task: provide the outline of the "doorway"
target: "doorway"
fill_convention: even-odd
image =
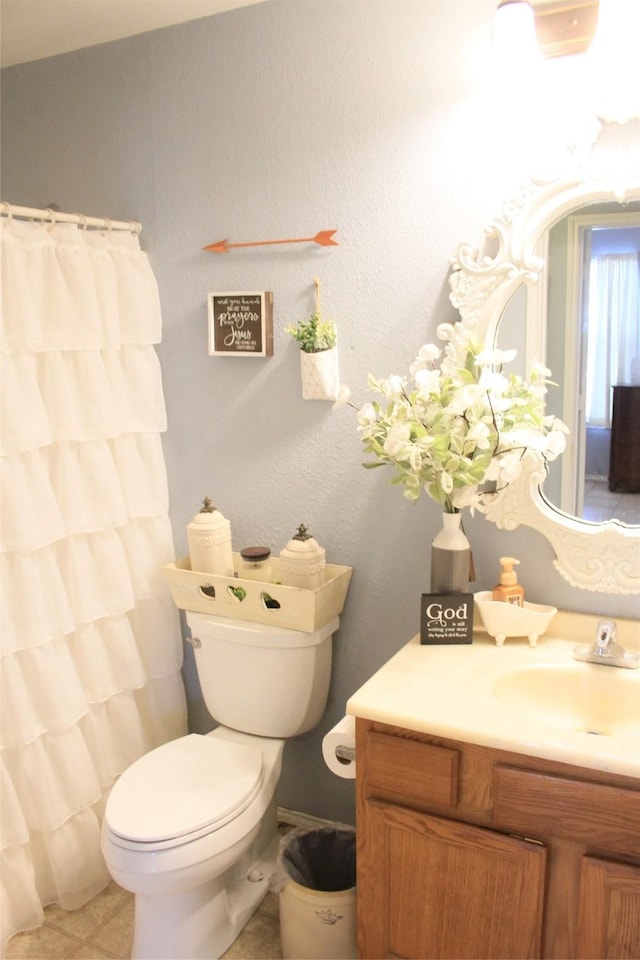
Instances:
[[[591,498],[599,499],[606,494],[611,429],[612,388],[615,384],[640,382],[640,222],[637,213],[582,213],[568,218],[568,237],[567,318],[576,317],[578,322],[566,324],[564,375],[564,415],[573,437],[574,469],[568,472],[562,493],[562,508],[577,516],[589,519],[586,515],[594,506],[585,503],[585,489]]]

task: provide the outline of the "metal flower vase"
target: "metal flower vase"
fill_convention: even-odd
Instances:
[[[469,589],[471,558],[471,549],[469,541],[461,527],[462,514],[444,512],[442,516],[443,526],[432,541],[431,556],[430,592],[436,594],[452,594],[467,593]]]

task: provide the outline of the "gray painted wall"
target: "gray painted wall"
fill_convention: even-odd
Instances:
[[[526,88],[495,82],[490,44],[495,0],[271,0],[261,5],[2,71],[2,198],[16,204],[46,206],[55,201],[64,210],[143,222],[143,239],[161,288],[165,338],[160,350],[169,422],[165,443],[176,553],[186,554],[186,525],[207,493],[232,521],[236,547],[262,541],[279,551],[301,521],[307,522],[333,562],[354,565],[352,585],[334,648],[334,669],[327,713],[317,730],[287,745],[278,802],[307,813],[350,821],[353,817],[353,783],[334,778],[321,763],[320,738],[342,714],[350,694],[419,629],[419,594],[428,587],[429,543],[440,523],[437,505],[425,500],[413,506],[389,485],[385,471],[364,471],[353,409],[333,412],[329,403],[301,400],[298,349],[283,327],[312,313],[314,276],[321,280],[323,312],[339,323],[341,373],[358,404],[366,398],[366,375],[405,372],[421,344],[434,339],[436,324],[456,318],[448,300],[448,258],[463,240],[483,245],[483,229],[530,171],[546,132],[544,110],[529,110]],[[521,557],[520,576],[531,600],[589,612],[632,616],[638,610],[635,598],[609,598],[572,589],[554,570],[548,543],[529,527],[506,534],[479,517],[464,521],[474,547],[478,590],[494,585],[501,553]],[[214,290],[270,289],[274,294],[275,355],[269,359],[223,359],[207,357],[206,294]],[[336,227],[339,247],[290,246],[249,249],[218,255],[201,252],[205,243],[305,236]],[[184,668],[194,731],[210,729],[188,648]]]

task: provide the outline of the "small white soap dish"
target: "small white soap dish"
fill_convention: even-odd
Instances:
[[[555,607],[525,602],[523,607],[506,602],[492,600],[492,591],[482,591],[474,594],[474,598],[486,630],[495,639],[497,646],[502,646],[506,637],[527,637],[531,646],[536,646],[538,637],[545,633],[557,611]]]

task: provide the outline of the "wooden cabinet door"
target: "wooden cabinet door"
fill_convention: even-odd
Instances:
[[[577,957],[581,960],[638,960],[640,956],[640,867],[588,856],[583,858],[581,873]]]
[[[640,386],[620,385],[613,387],[613,409],[608,486],[610,491],[636,492],[640,490]]]
[[[382,957],[400,957],[409,960],[487,958],[535,958],[540,956],[546,857],[545,847],[485,829],[377,801],[366,801],[363,822],[359,824],[358,869],[358,923],[360,956],[371,960]]]

